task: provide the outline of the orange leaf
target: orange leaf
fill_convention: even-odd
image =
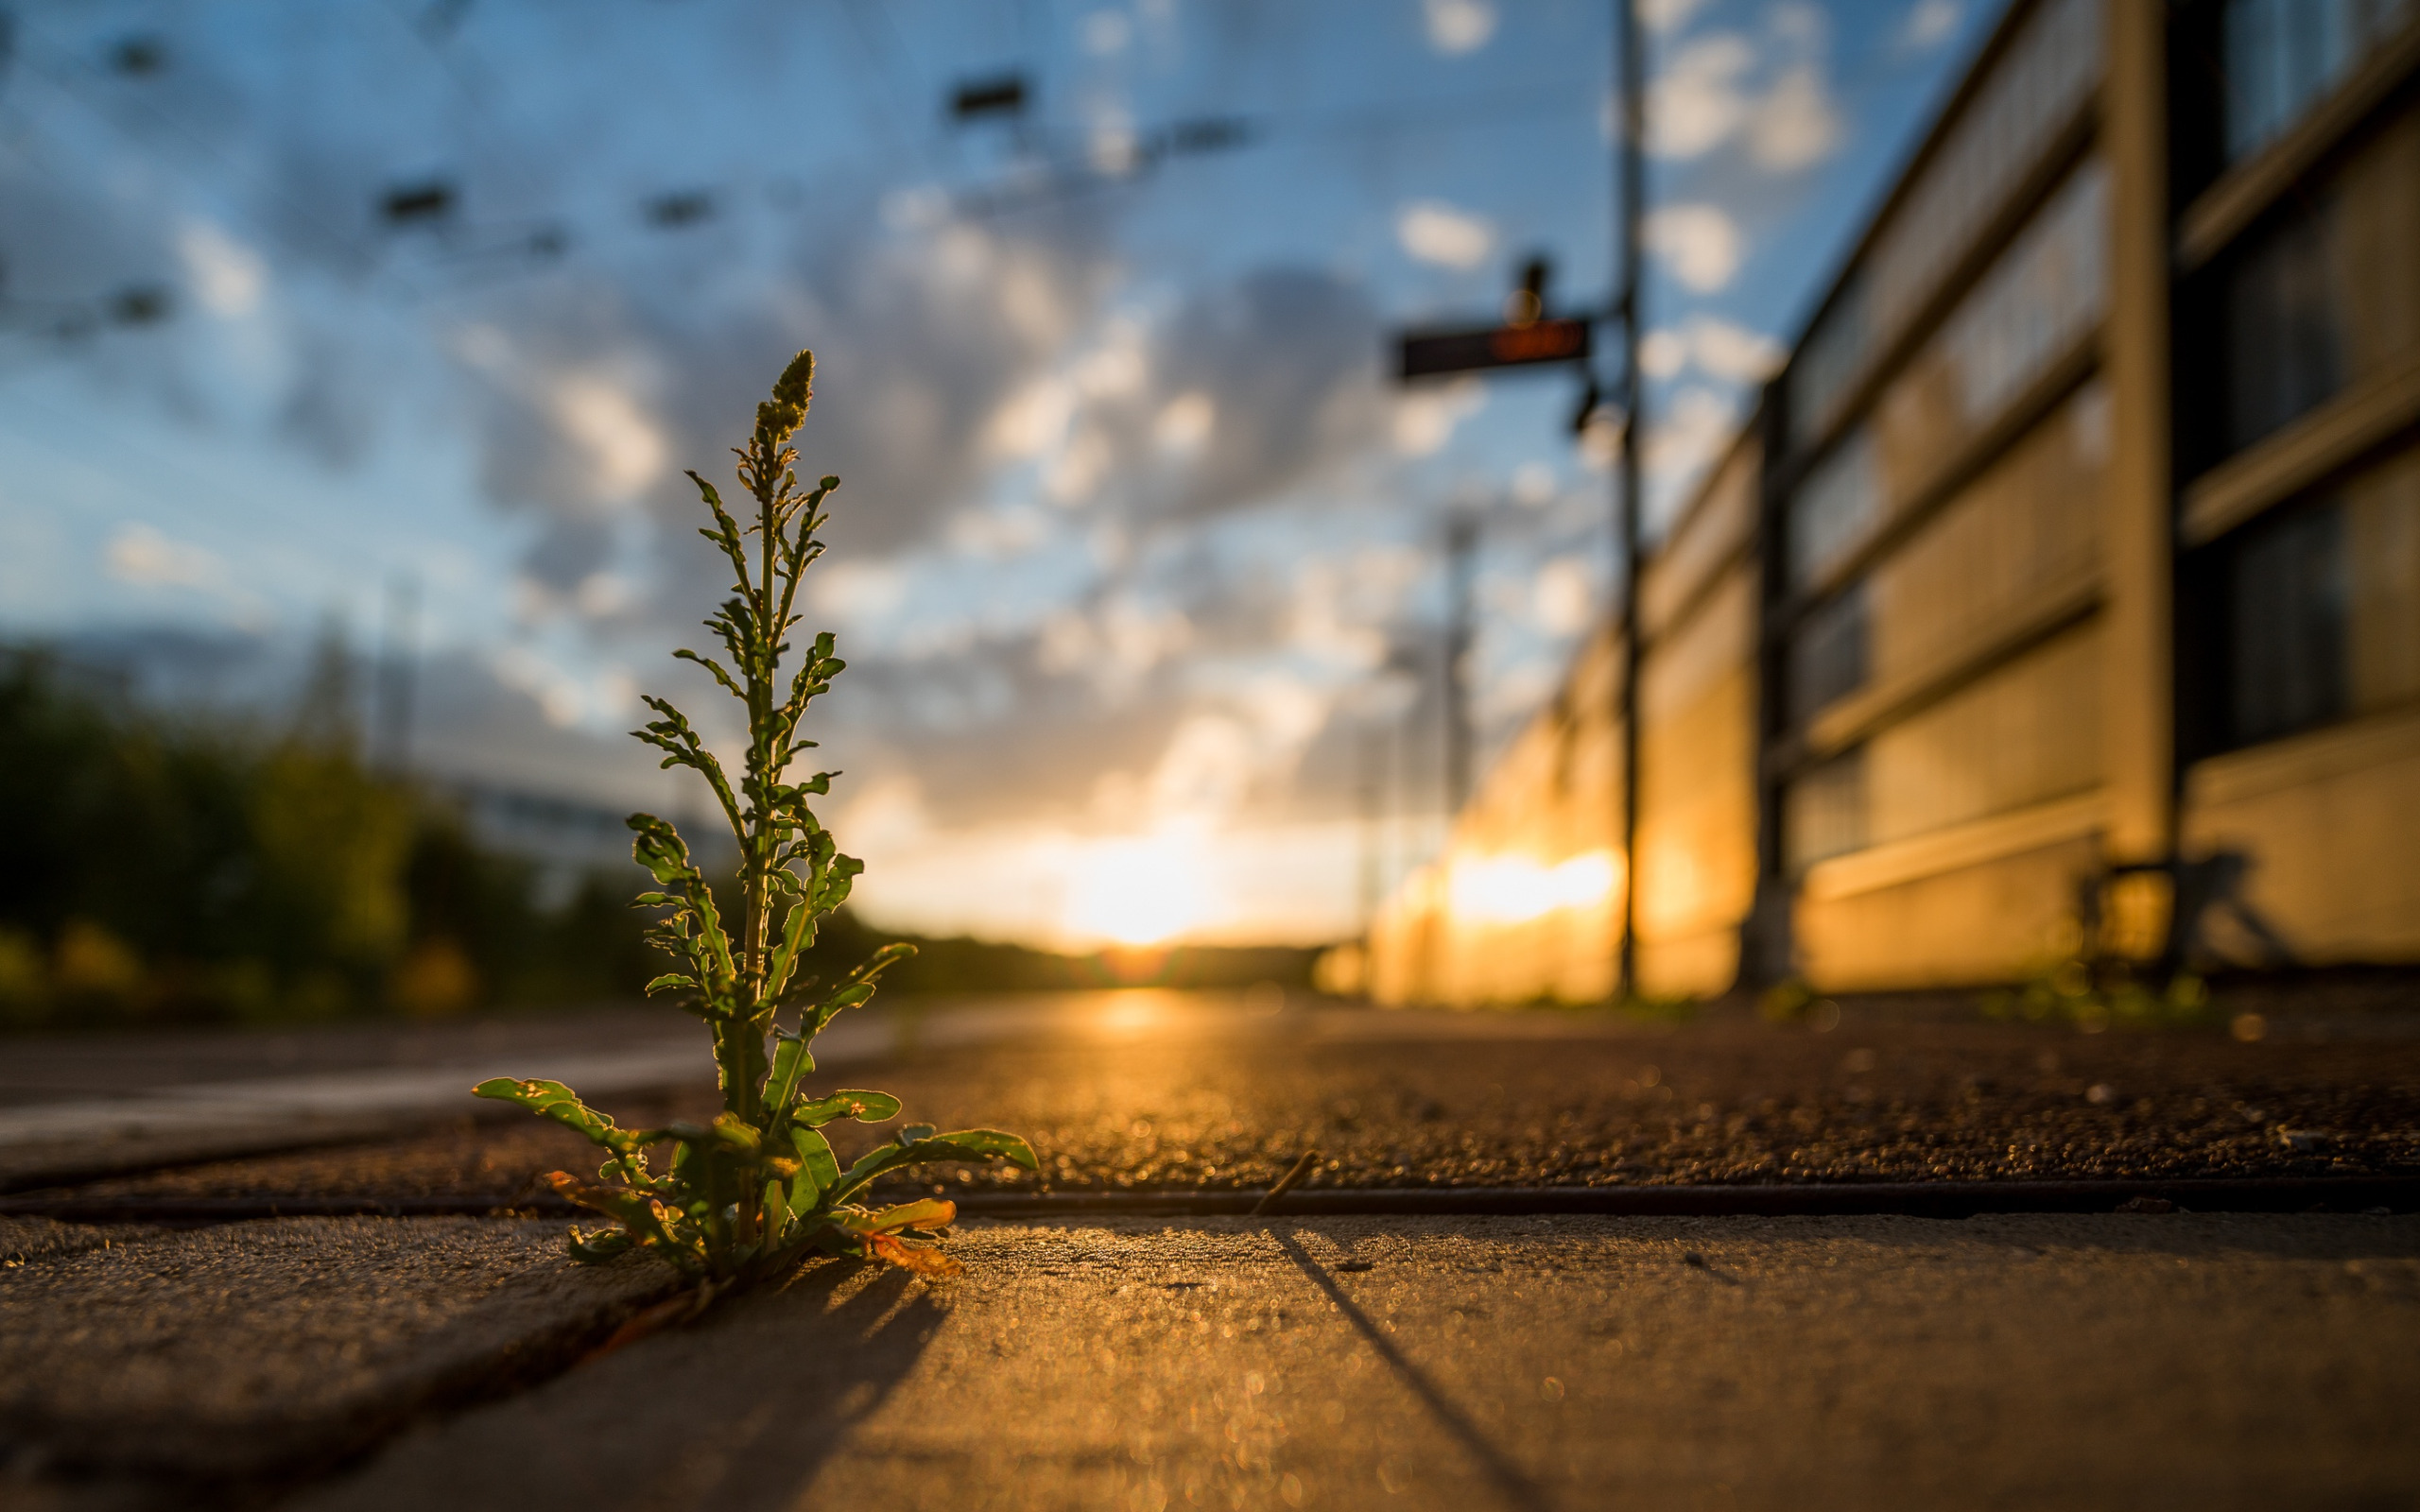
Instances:
[[[864,1241],[867,1258],[879,1259],[910,1270],[928,1279],[940,1279],[960,1274],[964,1266],[958,1260],[936,1249],[909,1245],[888,1232],[867,1235]]]

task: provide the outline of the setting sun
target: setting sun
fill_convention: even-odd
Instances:
[[[1201,922],[1210,903],[1204,884],[1205,861],[1199,840],[1189,833],[1167,833],[1098,844],[1078,857],[1072,868],[1066,899],[1064,927],[1070,936],[1128,945],[1148,945],[1166,941]]]

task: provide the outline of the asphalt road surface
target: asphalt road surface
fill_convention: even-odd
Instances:
[[[890,1038],[863,1040],[817,1084],[876,1086],[904,1097],[908,1119],[1026,1133],[1045,1161],[1038,1177],[994,1166],[928,1173],[949,1190],[1117,1191],[1264,1187],[1307,1148],[1323,1157],[1310,1186],[1364,1188],[2299,1176],[2420,1176],[2420,1037],[2387,1033],[2241,1042],[2218,1032],[2102,1033],[1981,1022],[1847,1022],[1826,1033],[1738,1018],[1680,1025],[1561,1013],[1482,1015],[1328,1010],[1253,1013],[1228,995],[1129,994],[884,1021]],[[469,1118],[481,1105],[449,1093],[423,1105],[415,1131],[377,1142],[130,1174],[75,1188],[94,1197],[512,1196],[546,1170],[594,1163],[587,1145],[533,1117]],[[578,1078],[579,1057],[599,1050],[566,1040],[497,1049],[487,1072]],[[598,1097],[629,1125],[712,1108],[711,1090],[692,1085]],[[879,1128],[835,1128],[844,1153],[885,1137]]]

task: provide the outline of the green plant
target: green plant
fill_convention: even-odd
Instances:
[[[2068,1022],[2089,1034],[2118,1028],[2208,1027],[2220,1022],[2204,981],[2189,971],[2177,971],[2162,981],[2156,968],[2121,960],[2089,961],[2077,954],[2034,971],[2018,987],[1983,995],[1979,1006],[1984,1018]]]
[[[689,472],[715,522],[702,531],[735,570],[735,593],[703,623],[721,640],[731,665],[684,648],[673,655],[700,665],[747,709],[748,745],[737,786],[687,718],[664,698],[644,699],[660,717],[633,734],[708,783],[739,846],[735,933],[674,826],[649,814],[631,815],[635,856],[664,890],[639,894],[637,905],[665,910],[648,939],[683,966],[648,983],[648,994],[668,993],[709,1025],[724,1107],[713,1123],[623,1130],[557,1081],[495,1078],[477,1085],[475,1094],[515,1102],[579,1132],[610,1153],[594,1184],[558,1171],[546,1178],[566,1198],[615,1219],[620,1227],[569,1238],[574,1257],[595,1263],[633,1248],[650,1249],[689,1274],[716,1282],[778,1271],[815,1250],[884,1259],[927,1274],[949,1274],[956,1264],[929,1246],[956,1209],[933,1198],[873,1211],[857,1200],[878,1176],[923,1161],[975,1161],[996,1157],[1034,1170],[1035,1154],[1021,1137],[985,1128],[938,1135],[931,1125],[911,1125],[842,1172],[821,1127],[845,1118],[882,1123],[897,1115],[901,1104],[886,1092],[847,1090],[809,1096],[812,1040],[838,1014],[871,999],[880,973],[913,947],[888,945],[821,994],[796,971],[821,919],[845,902],[863,863],[841,853],[808,804],[828,792],[832,772],[792,781],[792,765],[816,745],[799,734],[804,711],[842,668],[831,632],[821,633],[786,684],[780,673],[800,578],[824,549],[816,536],[838,477],[801,491],[789,441],[810,404],[812,354],[801,352],[776,381],[735,472],[756,506],[756,522],[744,529],[705,479]],[[652,1170],[649,1150],[669,1144],[668,1169]],[[777,1014],[797,1008],[797,1030],[779,1027]]]

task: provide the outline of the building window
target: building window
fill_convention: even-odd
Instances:
[[[2420,448],[2361,472],[2327,498],[2265,517],[2225,541],[2222,580],[2226,605],[2226,731],[2232,746],[2256,744],[2353,716],[2420,702]]]
[[[2416,0],[2226,0],[2221,43],[2225,61],[2224,129],[2226,152],[2230,163],[2247,157],[2290,129],[2320,97],[2364,59],[2377,43],[2420,13]]]
[[[2407,110],[2377,131],[2323,182],[2296,191],[2270,224],[2247,237],[2223,269],[2221,296],[2224,441],[2230,450],[2252,444],[2346,390],[2394,372],[2420,355],[2420,110]]]
[[[2231,733],[2238,745],[2267,740],[2340,718],[2345,710],[2345,592],[2342,508],[2332,503],[2295,511],[2255,526],[2236,547],[2230,568]]]
[[[1925,489],[1970,443],[2090,336],[2106,305],[2107,173],[2100,160],[2092,160],[2073,175],[1968,293],[1940,330],[1893,381],[1877,407],[1880,487],[1893,505]]]
[[[1864,752],[1859,748],[1847,751],[1807,770],[1789,784],[1784,803],[1785,843],[1790,870],[1799,872],[1822,860],[1863,849],[1867,843]]]
[[[1853,433],[1806,476],[1789,504],[1789,556],[1792,586],[1804,591],[1863,541],[1881,512],[1872,434],[1862,428]]]
[[[1801,625],[1790,645],[1789,690],[1792,717],[1802,721],[1865,684],[1868,675],[1869,654],[1868,593],[1862,580],[1810,613]]]
[[[2229,439],[2237,449],[2259,439],[2331,397],[2344,384],[2344,347],[2338,277],[2337,218],[2331,202],[2323,201],[2309,214],[2277,227],[2247,249],[2233,270],[2227,292]]]
[[[2101,0],[2047,0],[2031,14],[1911,183],[1901,207],[1878,231],[1871,252],[1805,341],[1789,378],[1789,421],[1793,445],[1806,446],[1823,434],[1876,349],[1888,341],[1929,297],[2067,126],[2088,103],[2101,74]]]

